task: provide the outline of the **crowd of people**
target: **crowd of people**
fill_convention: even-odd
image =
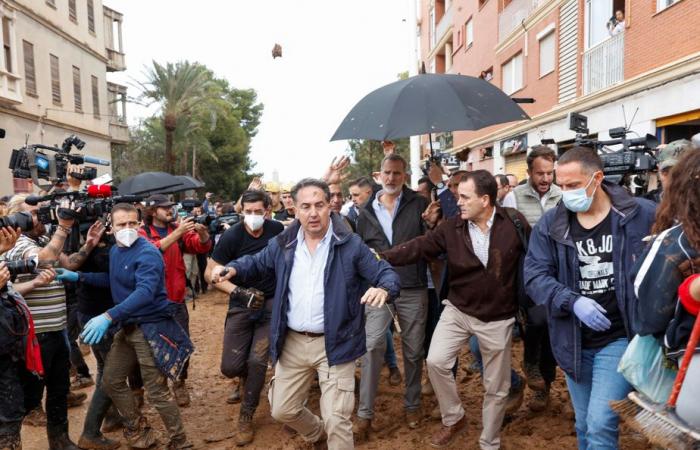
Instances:
[[[24,212],[32,217],[32,227],[0,229],[1,334],[0,339],[0,393],[6,400],[0,403],[0,450],[20,450],[22,423],[46,427],[50,450],[115,449],[122,445],[103,433],[121,428],[130,448],[152,448],[158,440],[142,411],[144,399],[156,409],[166,428],[168,449],[191,448],[179,410],[190,405],[189,362],[194,348],[190,337],[188,300],[212,288],[229,296],[222,341],[221,373],[239,380],[226,402],[240,404],[234,442],[241,447],[255,442],[255,414],[266,387],[272,417],[315,448],[348,449],[371,438],[381,369],[387,365],[392,386],[403,384],[404,426],[419,430],[430,417],[442,421],[439,429],[425,438],[427,446],[445,448],[467,431],[467,418],[456,376],[460,354],[471,353],[471,369],[482,377],[484,392],[479,446],[483,449],[500,449],[503,418],[523,407],[525,388],[534,391],[526,407],[536,414],[549,408],[551,385],[563,372],[573,408],[579,450],[618,448],[619,419],[608,403],[623,399],[634,387],[616,369],[635,334],[653,335],[666,345],[669,362],[677,364],[699,309],[700,289],[700,145],[680,140],[659,151],[658,188],[642,198],[605,179],[603,162],[593,149],[575,146],[559,156],[549,146],[534,146],[527,155],[527,180],[481,170],[449,172],[433,162],[414,190],[409,187],[409,165],[388,143],[378,172],[344,183],[349,158],[335,159],[322,177],[281,184],[254,179],[235,203],[216,202],[211,194],[185,218],[166,194],[152,195],[139,204],[115,204],[106,219],[82,225],[70,214],[60,214],[49,230],[25,195],[15,195],[2,208],[3,217]],[[87,400],[81,389],[95,384],[78,443],[69,438],[67,409]],[[37,265],[34,271],[13,276],[6,264],[30,259]],[[195,219],[201,214],[241,218],[212,227]],[[98,367],[94,379],[83,358],[80,344],[89,345]],[[515,336],[524,346],[522,372],[512,365]],[[308,399],[313,385],[320,389],[320,417],[312,412]],[[700,427],[700,413],[691,407],[684,418],[691,427]],[[439,407],[426,412],[422,397],[434,394]],[[403,374],[397,365],[394,344],[402,345]],[[69,178],[67,189],[80,189],[80,180]]]

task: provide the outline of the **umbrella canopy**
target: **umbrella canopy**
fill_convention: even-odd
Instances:
[[[121,183],[118,187],[118,191],[120,195],[133,195],[148,194],[159,191],[163,192],[164,189],[182,185],[183,181],[175,176],[165,172],[144,172],[128,178]]]
[[[404,80],[400,80],[373,91],[356,104],[337,129],[331,140],[358,139],[385,140],[424,134],[462,130],[476,130],[492,125],[530,118],[513,100],[497,87],[482,79],[467,76],[448,74],[421,74]]]
[[[177,175],[173,176],[180,181],[181,185],[170,186],[165,188],[150,192],[151,194],[162,193],[174,193],[186,191],[199,189],[205,187],[205,183],[190,176],[184,175]]]

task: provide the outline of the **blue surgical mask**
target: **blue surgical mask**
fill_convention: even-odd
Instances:
[[[596,188],[590,197],[585,193],[587,189],[593,181],[595,175],[593,175],[585,187],[577,189],[565,191],[562,192],[562,200],[566,208],[575,213],[588,211],[592,203]]]

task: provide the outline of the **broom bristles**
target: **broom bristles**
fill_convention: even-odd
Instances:
[[[648,410],[629,399],[610,402],[611,408],[619,415],[623,422],[635,431],[641,434],[653,445],[672,450],[679,450],[700,449],[700,442],[694,438],[687,432],[686,427],[676,423],[667,413],[662,410],[655,411],[651,408]]]

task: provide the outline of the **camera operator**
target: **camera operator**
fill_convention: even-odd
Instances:
[[[245,445],[253,441],[254,435],[252,424],[252,418],[259,402],[260,393],[264,385],[268,361],[270,312],[275,291],[275,278],[267,277],[249,285],[263,293],[265,301],[257,310],[241,303],[242,291],[231,282],[225,281],[213,284],[216,289],[229,294],[230,298],[224,333],[224,341],[221,367],[222,373],[228,377],[241,376],[240,384],[245,390],[239,415],[238,428],[235,438],[237,445]],[[279,221],[264,219],[271,206],[271,199],[265,192],[257,190],[247,190],[242,194],[241,202],[244,221],[233,226],[226,231],[215,248],[207,267],[206,276],[207,280],[211,280],[211,271],[216,266],[222,266],[243,256],[255,254],[265,248],[270,240],[285,229]]]
[[[70,363],[66,327],[67,323],[66,294],[62,274],[46,285],[44,276],[37,282],[35,274],[18,275],[19,284],[15,287],[24,297],[35,324],[45,375],[44,379],[30,379],[25,395],[29,403],[39,407],[45,386],[46,390],[46,423],[50,449],[78,449],[68,436],[68,421],[67,412],[70,383],[69,374]],[[85,243],[78,252],[68,255],[62,251],[74,223],[74,218],[58,218],[58,225],[52,237],[46,236],[46,227],[38,220],[37,213],[39,206],[25,203],[25,196],[16,195],[11,199],[9,213],[24,211],[32,213],[33,228],[20,236],[15,245],[5,256],[7,260],[14,261],[35,258],[44,266],[56,265],[73,270],[81,266],[99,240],[105,227],[98,221],[90,227]],[[75,399],[71,403],[82,402],[88,397],[84,394],[72,394]]]
[[[184,301],[186,288],[186,269],[182,253],[203,254],[209,252],[212,246],[208,230],[205,225],[196,223],[192,217],[186,218],[178,225],[174,223],[175,219],[173,207],[175,204],[162,194],[155,194],[146,199],[146,213],[143,226],[139,230],[139,234],[158,248],[163,255],[165,266],[165,282],[169,300],[177,304],[175,319],[189,335],[189,314]],[[190,402],[190,397],[184,382],[187,378],[188,362],[186,362],[178,380],[172,385],[178,406],[188,406]]]
[[[659,149],[657,156],[657,164],[658,171],[657,173],[659,184],[657,188],[643,195],[644,198],[660,203],[662,199],[664,190],[667,188],[669,181],[669,175],[672,169],[685,152],[692,149],[692,145],[690,141],[686,139],[682,139],[673,141]]]

